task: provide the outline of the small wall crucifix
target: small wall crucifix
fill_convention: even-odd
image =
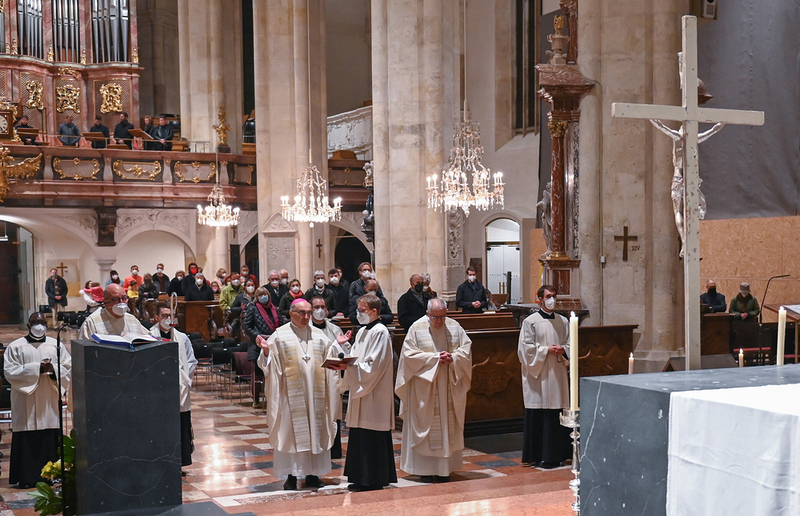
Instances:
[[[627,263],[628,260],[628,241],[635,242],[638,240],[638,236],[633,236],[628,233],[629,229],[628,226],[624,226],[623,231],[623,235],[619,236],[615,235],[614,238],[615,241],[623,241],[623,253],[622,260]]]
[[[55,269],[59,269],[60,271],[60,275],[63,279],[65,273],[68,269],[68,265],[63,264],[63,262],[61,262],[59,266],[54,267]]]
[[[318,251],[318,257],[321,258],[322,258],[322,253],[323,245],[320,239],[318,239],[318,242],[315,247],[317,247]]]

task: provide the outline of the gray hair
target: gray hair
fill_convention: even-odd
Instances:
[[[316,278],[318,276],[325,276],[325,275],[324,271],[320,270],[316,270],[314,273],[314,278]]]
[[[441,298],[437,297],[438,298],[433,298],[428,301],[427,306],[427,310],[430,311],[434,310],[447,309],[446,303]]]
[[[268,277],[274,274],[280,276],[279,272],[278,271],[273,269],[274,270],[270,270],[268,274]]]
[[[429,273],[426,272],[422,274],[423,280],[426,283],[430,283],[431,279],[431,277]]]

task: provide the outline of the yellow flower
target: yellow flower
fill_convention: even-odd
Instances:
[[[41,476],[50,480],[54,480],[61,477],[62,472],[61,467],[61,460],[58,460],[55,464],[51,461],[46,464],[43,468],[41,472]]]

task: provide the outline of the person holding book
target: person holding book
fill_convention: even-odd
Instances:
[[[144,335],[149,333],[134,316],[128,313],[128,297],[123,287],[113,282],[104,290],[103,309],[96,311],[86,318],[79,331],[78,339],[92,339],[93,334],[123,335],[124,333]]]

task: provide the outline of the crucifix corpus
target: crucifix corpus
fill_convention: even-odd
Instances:
[[[700,350],[699,261],[699,225],[701,202],[699,187],[698,144],[719,130],[725,124],[764,125],[764,113],[759,111],[748,111],[699,107],[697,91],[698,82],[697,63],[697,19],[693,16],[683,16],[682,21],[682,49],[679,74],[681,78],[682,106],[612,103],[612,117],[648,119],[658,128],[673,138],[674,164],[676,169],[672,187],[672,195],[676,210],[676,220],[683,244],[686,370],[700,369]],[[672,130],[663,125],[660,120],[681,121],[680,131]],[[713,128],[700,135],[698,128],[700,123],[716,124]],[[680,202],[676,203],[676,196]]]

